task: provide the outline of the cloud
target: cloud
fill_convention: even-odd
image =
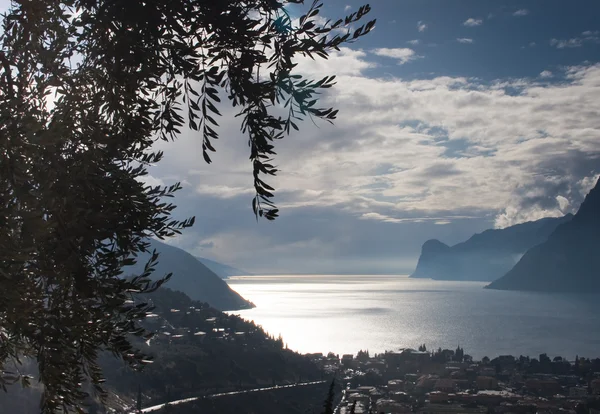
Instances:
[[[539,76],[542,78],[549,78],[553,77],[553,73],[552,72],[548,70],[545,70],[541,72]]]
[[[579,205],[583,199],[582,195],[577,192],[577,183],[561,177],[553,177],[549,179],[546,177],[538,177],[534,179],[534,184],[522,185],[518,187],[515,191],[519,196],[512,199],[508,206],[495,218],[495,227],[501,228],[528,221],[532,221],[547,217],[560,217],[568,213],[573,213],[576,211],[572,204],[574,200]]]
[[[591,191],[596,184],[600,178],[600,174],[596,174],[588,177],[585,177],[578,182],[577,182],[576,186],[579,190],[579,194],[584,197]]]
[[[141,176],[136,179],[148,186],[154,187],[159,186],[163,186],[166,184],[165,183],[162,179],[154,177],[151,175],[144,175],[146,176]]]
[[[433,217],[426,216],[404,217],[401,218],[397,217],[392,217],[378,213],[374,212],[367,213],[363,213],[358,219],[365,220],[374,220],[383,222],[388,223],[399,223],[414,222],[412,223],[432,222],[436,224],[448,224],[452,223],[452,220],[463,219],[468,219],[475,218],[472,216],[461,216]]]
[[[405,43],[407,43],[414,46],[420,44],[420,40],[418,39],[413,39],[415,40],[410,40]]]
[[[568,39],[558,39],[554,38],[550,40],[550,45],[555,47],[559,49],[568,48],[575,48],[582,47],[586,43],[593,43],[597,44],[600,43],[600,38],[599,36],[600,32],[596,31],[585,31],[581,33],[581,37],[575,37]]]
[[[366,53],[360,50],[355,50],[345,47],[341,47],[339,51],[331,52],[329,60],[319,59],[312,60],[308,58],[300,59],[302,67],[300,68],[304,74],[311,76],[325,73],[330,74],[335,74],[339,76],[356,76],[362,74],[365,70],[377,67],[376,63],[365,60]]]
[[[529,10],[527,9],[519,9],[513,13],[513,16],[520,17],[526,16],[529,14]]]
[[[376,55],[390,58],[397,59],[399,64],[401,65],[417,59],[422,57],[416,54],[413,49],[407,48],[379,48],[377,49],[373,49],[371,52]]]
[[[419,21],[417,24],[417,28],[419,32],[423,32],[428,29],[428,24],[424,23],[423,21]]]
[[[350,5],[345,5],[344,10],[346,12],[352,9],[352,6]]]
[[[568,48],[575,48],[583,46],[583,40],[579,38],[565,39],[567,40],[560,40],[554,38],[550,40],[550,45],[555,47],[559,49]]]
[[[483,24],[483,20],[478,18],[477,19],[473,18],[469,18],[464,22],[463,23],[464,26],[471,27],[479,26]]]
[[[466,44],[470,44],[474,43],[474,40],[470,38],[457,38],[456,40],[460,43]]]
[[[242,195],[254,195],[254,188],[249,186],[247,187],[232,187],[224,185],[199,185],[196,189],[196,193],[204,195],[209,195],[218,198],[226,199],[236,197]]]
[[[251,166],[248,161],[247,137],[240,133],[236,110],[224,107],[213,165],[202,163],[201,142],[197,133],[186,132],[174,143],[157,143],[157,149],[165,150],[165,159],[150,171],[153,177],[166,181],[166,176],[176,176],[191,182],[176,198],[178,217],[197,216],[197,225],[182,236],[181,247],[197,248],[202,243],[212,243],[211,257],[254,270],[267,268],[294,271],[334,269],[336,263],[352,263],[356,268],[359,258],[365,262],[360,269],[367,269],[380,259],[392,268],[396,263],[407,263],[417,258],[420,245],[427,238],[437,237],[451,244],[493,225],[500,227],[546,216],[555,216],[576,210],[600,169],[600,65],[582,65],[554,71],[553,76],[562,82],[548,82],[541,78],[501,79],[492,82],[456,76],[422,76],[405,80],[385,74],[375,78],[369,68],[376,67],[372,53],[342,48],[321,66],[308,59],[298,59],[298,72],[315,78],[339,71],[336,86],[320,96],[322,106],[340,109],[335,125],[317,121],[318,128],[308,121],[301,123],[301,131],[276,143],[278,176],[266,181],[277,189],[276,200],[282,211],[277,222],[257,225],[250,208],[252,185]]]

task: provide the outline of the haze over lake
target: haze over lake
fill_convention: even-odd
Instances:
[[[251,276],[233,277],[227,280],[233,289],[257,305],[254,309],[232,312],[254,321],[275,336],[281,334],[290,348],[303,353],[314,352],[356,353],[359,349],[368,349],[371,353],[426,344],[429,349],[441,347],[455,348],[458,344],[469,354],[477,358],[506,354],[538,356],[542,352],[574,359],[576,355],[592,357],[600,356],[600,295],[564,295],[492,290],[483,289],[484,282],[455,282],[411,279],[399,276],[283,275],[279,276]]]

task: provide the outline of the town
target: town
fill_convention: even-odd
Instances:
[[[493,358],[484,357],[481,361],[475,361],[459,347],[455,350],[441,349],[429,352],[423,344],[418,350],[407,349],[370,356],[368,351],[361,351],[356,355],[314,354],[308,355],[326,371],[337,370],[339,379],[343,382],[342,401],[335,410],[336,414],[399,413],[445,414],[454,413],[581,413],[600,414],[600,358],[590,359],[577,356],[573,362],[558,356],[551,358],[544,353],[535,358],[506,355]]]

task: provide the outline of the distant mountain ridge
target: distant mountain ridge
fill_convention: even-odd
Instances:
[[[212,260],[197,256],[194,257],[216,274],[223,279],[234,276],[241,276],[252,275],[252,273],[221,263]]]
[[[449,246],[436,239],[428,240],[423,244],[421,254],[416,268],[411,277],[416,278],[427,278],[443,280],[486,281],[490,282],[502,276],[514,266],[525,252],[532,247],[545,241],[548,237],[558,226],[571,220],[573,216],[569,214],[559,218],[546,218],[539,220],[520,224],[502,229],[490,229],[474,235],[466,241],[453,246]]]
[[[493,289],[562,292],[577,292],[596,293],[600,292],[600,179],[586,197],[579,210],[572,220],[561,225],[548,237],[547,241],[530,249],[513,268],[502,277],[486,287]]]
[[[174,290],[182,291],[192,299],[208,303],[213,307],[219,310],[234,310],[245,309],[253,307],[252,303],[246,300],[228,286],[228,284],[191,254],[181,249],[156,240],[150,240],[151,246],[159,252],[158,263],[155,267],[155,271],[151,274],[151,278],[156,280],[168,273],[173,273],[172,277],[164,286]],[[136,265],[125,268],[125,275],[141,273],[145,264],[150,257],[149,253],[139,255]]]

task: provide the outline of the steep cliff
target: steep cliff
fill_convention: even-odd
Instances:
[[[547,241],[530,249],[514,267],[505,275],[488,286],[493,289],[563,292],[600,292],[600,180],[587,196],[576,215],[568,222],[561,225],[549,236]]]
[[[561,224],[570,221],[573,215],[569,215],[559,218],[547,218],[531,222],[524,223],[503,229],[491,229],[475,235],[466,241],[450,247],[437,240],[430,240],[424,243],[420,257],[415,272],[410,276],[417,278],[428,278],[445,280],[493,281],[503,275],[514,266],[525,252],[532,247],[545,241],[552,232]]]

